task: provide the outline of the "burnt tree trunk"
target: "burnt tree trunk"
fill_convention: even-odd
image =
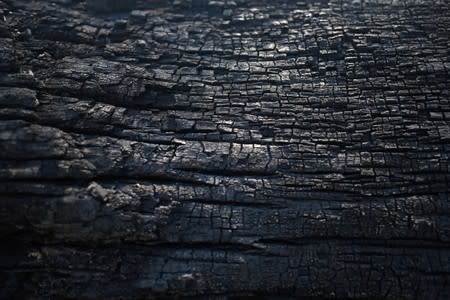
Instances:
[[[450,299],[450,188],[449,1],[422,0],[310,1],[253,0],[217,1],[110,1],[50,1],[0,0],[0,299],[143,299],[185,297],[196,299],[297,299],[302,297],[352,299]]]

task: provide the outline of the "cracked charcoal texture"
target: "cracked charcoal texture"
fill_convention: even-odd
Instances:
[[[58,0],[50,1],[0,0],[0,299],[302,299],[450,299],[450,193],[449,2],[445,0],[285,0],[200,0],[150,1]]]

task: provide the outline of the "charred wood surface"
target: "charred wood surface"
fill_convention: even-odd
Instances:
[[[208,1],[0,0],[0,299],[151,299],[155,298],[230,299],[413,299],[450,299],[450,195],[449,1],[432,0]]]

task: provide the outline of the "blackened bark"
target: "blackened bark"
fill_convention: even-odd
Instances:
[[[450,299],[450,253],[449,192],[450,118],[448,41],[450,22],[448,1],[413,0],[233,1],[110,1],[50,1],[0,0],[0,173],[1,299],[141,299],[187,297],[198,299],[237,299],[244,296],[259,299],[297,299],[301,297],[368,299]]]

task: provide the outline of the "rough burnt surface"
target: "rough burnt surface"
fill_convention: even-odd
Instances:
[[[186,297],[198,299],[298,299],[302,297],[352,299],[450,299],[450,191],[449,2],[430,0],[360,0],[284,1],[279,0],[191,1],[55,1],[0,0],[0,173],[1,299],[142,299]]]

